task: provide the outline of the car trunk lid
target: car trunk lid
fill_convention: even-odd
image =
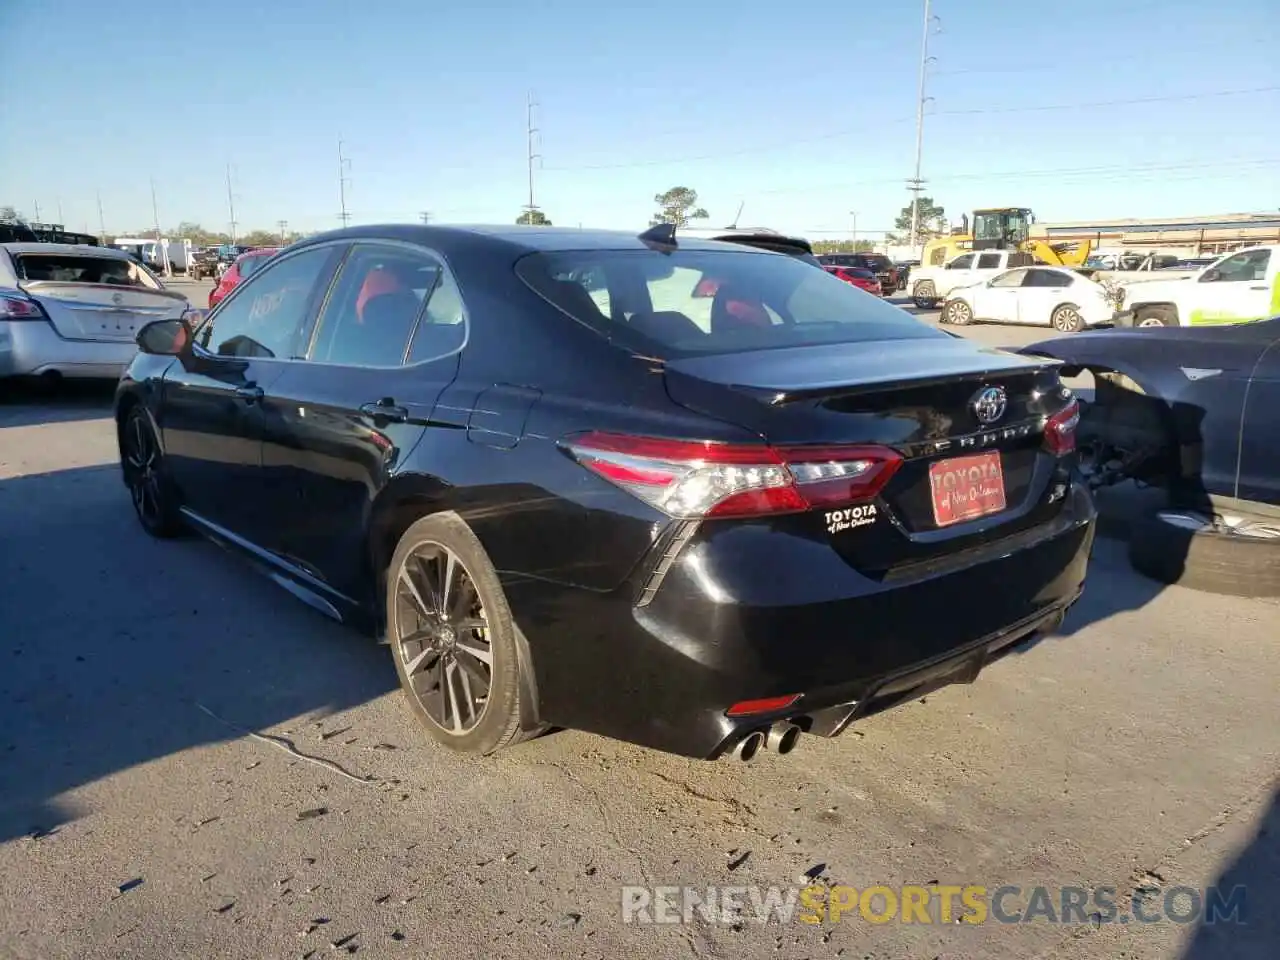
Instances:
[[[686,358],[667,362],[664,373],[669,396],[684,407],[747,428],[771,445],[872,444],[895,448],[905,459],[876,500],[895,522],[879,524],[878,534],[839,541],[855,555],[869,543],[876,543],[858,564],[883,570],[905,561],[926,560],[960,544],[1012,533],[1033,524],[1058,472],[1058,457],[1045,449],[1044,430],[1049,418],[1071,405],[1070,393],[1060,386],[1055,361],[1014,355],[958,338],[860,342]],[[954,501],[946,485],[962,482],[963,503]],[[994,400],[1003,394],[1003,410]]]
[[[42,306],[59,335],[67,339],[82,340],[132,341],[141,327],[152,320],[180,316],[188,305],[185,297],[176,292],[136,286],[75,282],[41,281],[23,281],[18,285]]]

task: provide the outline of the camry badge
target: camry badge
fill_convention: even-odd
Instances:
[[[991,424],[1001,419],[1006,411],[1007,405],[1007,395],[1004,387],[986,387],[979,391],[970,401],[970,405],[977,419],[984,424]]]

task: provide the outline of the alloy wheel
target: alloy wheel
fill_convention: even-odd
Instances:
[[[490,696],[493,656],[487,617],[472,576],[458,556],[442,544],[428,541],[417,546],[407,555],[396,574],[393,630],[397,649],[409,687],[431,723],[447,734],[461,736],[476,728],[487,712]]]
[[[1140,320],[1137,325],[1138,327],[1143,328],[1161,327],[1165,325],[1161,318],[1152,316],[1148,316]]]
[[[1176,527],[1193,532],[1214,530],[1220,534],[1253,539],[1280,540],[1280,521],[1250,518],[1234,514],[1226,513],[1210,516],[1194,511],[1163,510],[1158,513],[1161,520]]]
[[[159,465],[159,450],[152,432],[142,416],[136,414],[127,423],[124,453],[128,483],[133,503],[140,520],[145,526],[152,527],[159,526],[163,518],[161,500]]]
[[[957,301],[949,305],[948,309],[952,322],[958,325],[967,325],[972,318],[972,310],[962,301]]]
[[[1083,326],[1080,315],[1075,309],[1068,307],[1061,307],[1053,316],[1053,325],[1059,332],[1074,332]]]

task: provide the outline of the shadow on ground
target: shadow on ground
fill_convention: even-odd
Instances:
[[[52,831],[82,813],[75,789],[130,767],[198,746],[236,738],[243,734],[208,716],[201,705],[242,728],[260,730],[303,715],[342,711],[393,690],[396,677],[388,654],[359,633],[338,626],[291,599],[239,561],[204,540],[153,541],[138,528],[117,466],[109,465],[20,477],[0,483],[0,523],[5,540],[0,560],[0,802],[0,841]]]
[[[86,380],[48,384],[28,381],[0,382],[0,428],[29,426],[99,419],[111,416],[116,381]]]
[[[1183,960],[1272,960],[1280,955],[1280,923],[1276,907],[1280,899],[1280,790],[1277,790],[1259,825],[1256,835],[1214,883],[1225,899],[1235,890],[1243,890],[1242,924],[1220,917],[1214,922],[1201,922],[1183,955]]]

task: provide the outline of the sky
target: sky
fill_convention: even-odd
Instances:
[[[906,182],[913,175],[924,0],[832,4],[651,0],[635,3],[600,0],[359,0],[273,0],[271,4],[230,5],[184,0],[108,10],[97,0],[0,0],[5,69],[0,85],[0,204],[78,230],[124,234],[154,223],[152,191],[162,228],[187,220],[225,231],[229,217],[227,170],[240,233],[288,221],[288,229],[307,232],[340,226],[339,140],[346,157],[346,203],[353,222],[417,221],[426,210],[434,222],[508,223],[529,203],[527,102],[535,100],[534,201],[558,225],[641,229],[655,212],[654,195],[678,185],[695,189],[713,227],[737,222],[827,239],[880,238],[910,198]],[[1016,0],[933,0],[921,175],[952,221],[978,206],[1028,206],[1040,222],[1266,211],[1280,209],[1280,63],[1275,56],[1280,0],[1140,0],[1059,7]]]

